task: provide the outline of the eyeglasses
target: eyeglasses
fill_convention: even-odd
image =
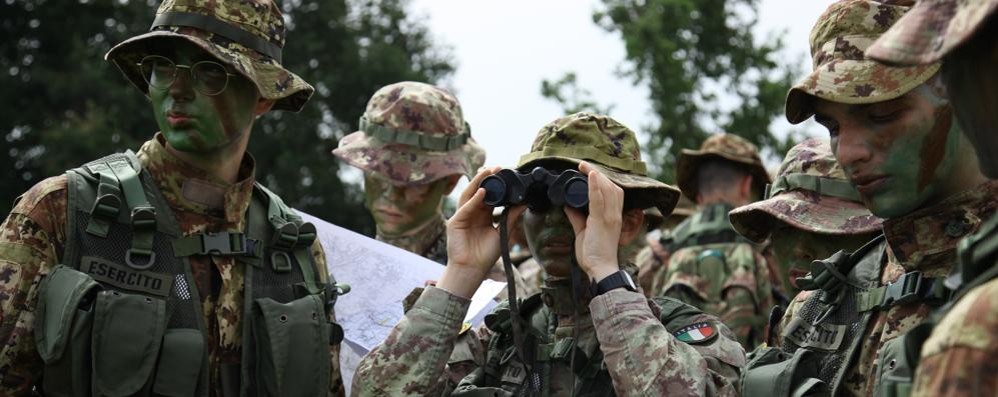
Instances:
[[[194,88],[199,92],[205,95],[212,96],[220,94],[227,86],[229,78],[237,75],[228,72],[223,65],[213,61],[200,61],[190,65],[178,65],[168,58],[156,55],[150,55],[143,58],[137,65],[140,69],[143,77],[149,86],[159,89],[169,88],[175,81],[178,69],[188,69],[193,81]]]

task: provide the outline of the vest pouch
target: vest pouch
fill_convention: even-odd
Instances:
[[[893,397],[906,397],[911,394],[914,371],[914,367],[909,360],[905,347],[905,339],[911,335],[909,333],[886,342],[878,353],[877,361],[876,396]]]
[[[260,395],[283,396],[307,396],[326,395],[328,386],[331,360],[329,349],[329,327],[320,295],[309,295],[285,304],[269,298],[255,299],[252,323],[252,330],[257,352],[255,373]]]
[[[198,329],[167,329],[164,333],[161,351],[156,368],[156,374],[152,389],[154,394],[158,396],[181,397],[195,395],[198,384],[198,378],[202,365],[204,354],[204,337]]]
[[[90,366],[85,364],[90,362],[91,330],[93,314],[93,300],[100,287],[91,277],[70,267],[58,265],[40,282],[34,327],[36,348],[45,364],[42,388],[46,396],[71,396],[90,395]]]
[[[149,383],[163,340],[167,320],[166,301],[158,298],[122,292],[114,290],[106,290],[97,294],[93,327],[93,372],[94,391],[96,395],[123,396],[136,394]]]
[[[817,365],[811,351],[804,349],[799,349],[791,356],[787,354],[778,348],[768,347],[760,347],[751,353],[741,380],[741,395],[748,396],[787,397],[820,396],[827,396],[830,392],[822,381],[817,378]]]

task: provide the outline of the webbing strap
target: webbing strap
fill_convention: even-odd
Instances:
[[[535,151],[527,154],[520,157],[518,164],[520,166],[536,159],[547,157],[566,157],[578,159],[585,159],[617,169],[641,176],[647,176],[647,167],[645,163],[639,160],[627,158],[612,157],[594,147],[582,146],[576,147],[547,147],[540,151]]]
[[[924,277],[920,271],[907,272],[894,282],[884,286],[869,289],[856,293],[857,310],[861,313],[873,310],[884,310],[893,306],[918,301],[924,301],[928,304],[941,304],[945,302],[948,292],[942,283],[945,278],[932,278]]]
[[[125,257],[126,264],[136,269],[147,269],[155,263],[155,254],[153,250],[154,235],[156,231],[156,212],[154,208],[148,201],[138,173],[127,158],[122,157],[109,160],[106,164],[118,180],[131,214],[130,218],[133,231],[132,243]]]
[[[849,182],[845,180],[823,177],[807,174],[796,173],[780,176],[772,184],[767,185],[765,197],[768,199],[780,193],[796,189],[802,189],[816,192],[825,196],[835,197],[853,201],[861,201],[859,193]]]
[[[110,224],[116,220],[120,212],[121,205],[119,183],[117,179],[105,163],[85,166],[90,173],[98,175],[99,183],[97,191],[97,197],[90,212],[91,218],[87,225],[86,232],[102,238],[106,238],[110,228]]]
[[[387,142],[397,143],[420,148],[425,150],[440,151],[448,151],[456,149],[464,145],[468,140],[470,136],[470,127],[466,122],[463,131],[456,135],[435,135],[417,131],[402,129],[391,128],[373,123],[367,120],[366,116],[362,116],[359,123],[360,129],[366,134]]]
[[[523,323],[516,288],[516,283],[511,281],[513,276],[512,262],[509,255],[508,232],[508,215],[510,207],[506,206],[501,212],[499,222],[499,227],[501,254],[505,273],[510,282],[507,282],[507,301],[509,306],[512,335],[515,351],[524,367],[527,374],[533,373],[533,362],[529,362],[525,349]]]
[[[324,288],[319,287],[311,258],[311,247],[317,237],[317,230],[313,224],[306,222],[301,222],[301,218],[283,203],[277,195],[258,184],[257,188],[266,195],[269,203],[267,217],[274,229],[274,238],[270,245],[275,248],[271,255],[271,263],[275,272],[287,272],[291,270],[291,263],[288,251],[294,256],[302,272],[306,289],[312,294],[323,292]]]
[[[281,62],[282,52],[281,46],[277,44],[223,21],[207,15],[185,12],[171,11],[160,14],[156,17],[149,30],[162,26],[185,26],[197,28],[215,34],[222,36],[274,59],[279,63]]]

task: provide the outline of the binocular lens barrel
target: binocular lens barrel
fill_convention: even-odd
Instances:
[[[501,206],[505,200],[507,189],[506,183],[499,177],[495,175],[492,175],[485,178],[479,186],[485,189],[485,193],[484,204],[491,206]]]
[[[583,208],[587,207],[589,202],[588,197],[588,182],[582,178],[573,178],[565,184],[564,195],[565,204],[570,207],[575,208]]]

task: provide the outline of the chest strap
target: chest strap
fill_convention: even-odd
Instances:
[[[263,246],[259,240],[248,238],[244,233],[219,232],[217,233],[205,233],[195,234],[179,238],[174,241],[173,250],[176,257],[183,257],[195,255],[240,256],[261,257]]]
[[[857,309],[860,313],[875,310],[886,310],[893,306],[914,302],[923,302],[930,305],[940,305],[946,302],[949,293],[943,284],[944,278],[932,278],[924,277],[920,271],[907,272],[894,282],[886,285],[861,291],[856,294]]]
[[[120,212],[121,202],[119,196],[123,195],[130,212],[130,221],[133,232],[132,242],[125,255],[125,264],[136,269],[149,269],[155,262],[155,254],[153,250],[154,235],[156,231],[156,212],[153,206],[149,203],[136,166],[138,162],[133,153],[128,152],[123,155],[112,156],[103,161],[94,162],[83,166],[87,171],[99,178],[97,198],[91,212],[92,218],[86,229],[89,233],[106,239],[110,223],[116,220]]]

